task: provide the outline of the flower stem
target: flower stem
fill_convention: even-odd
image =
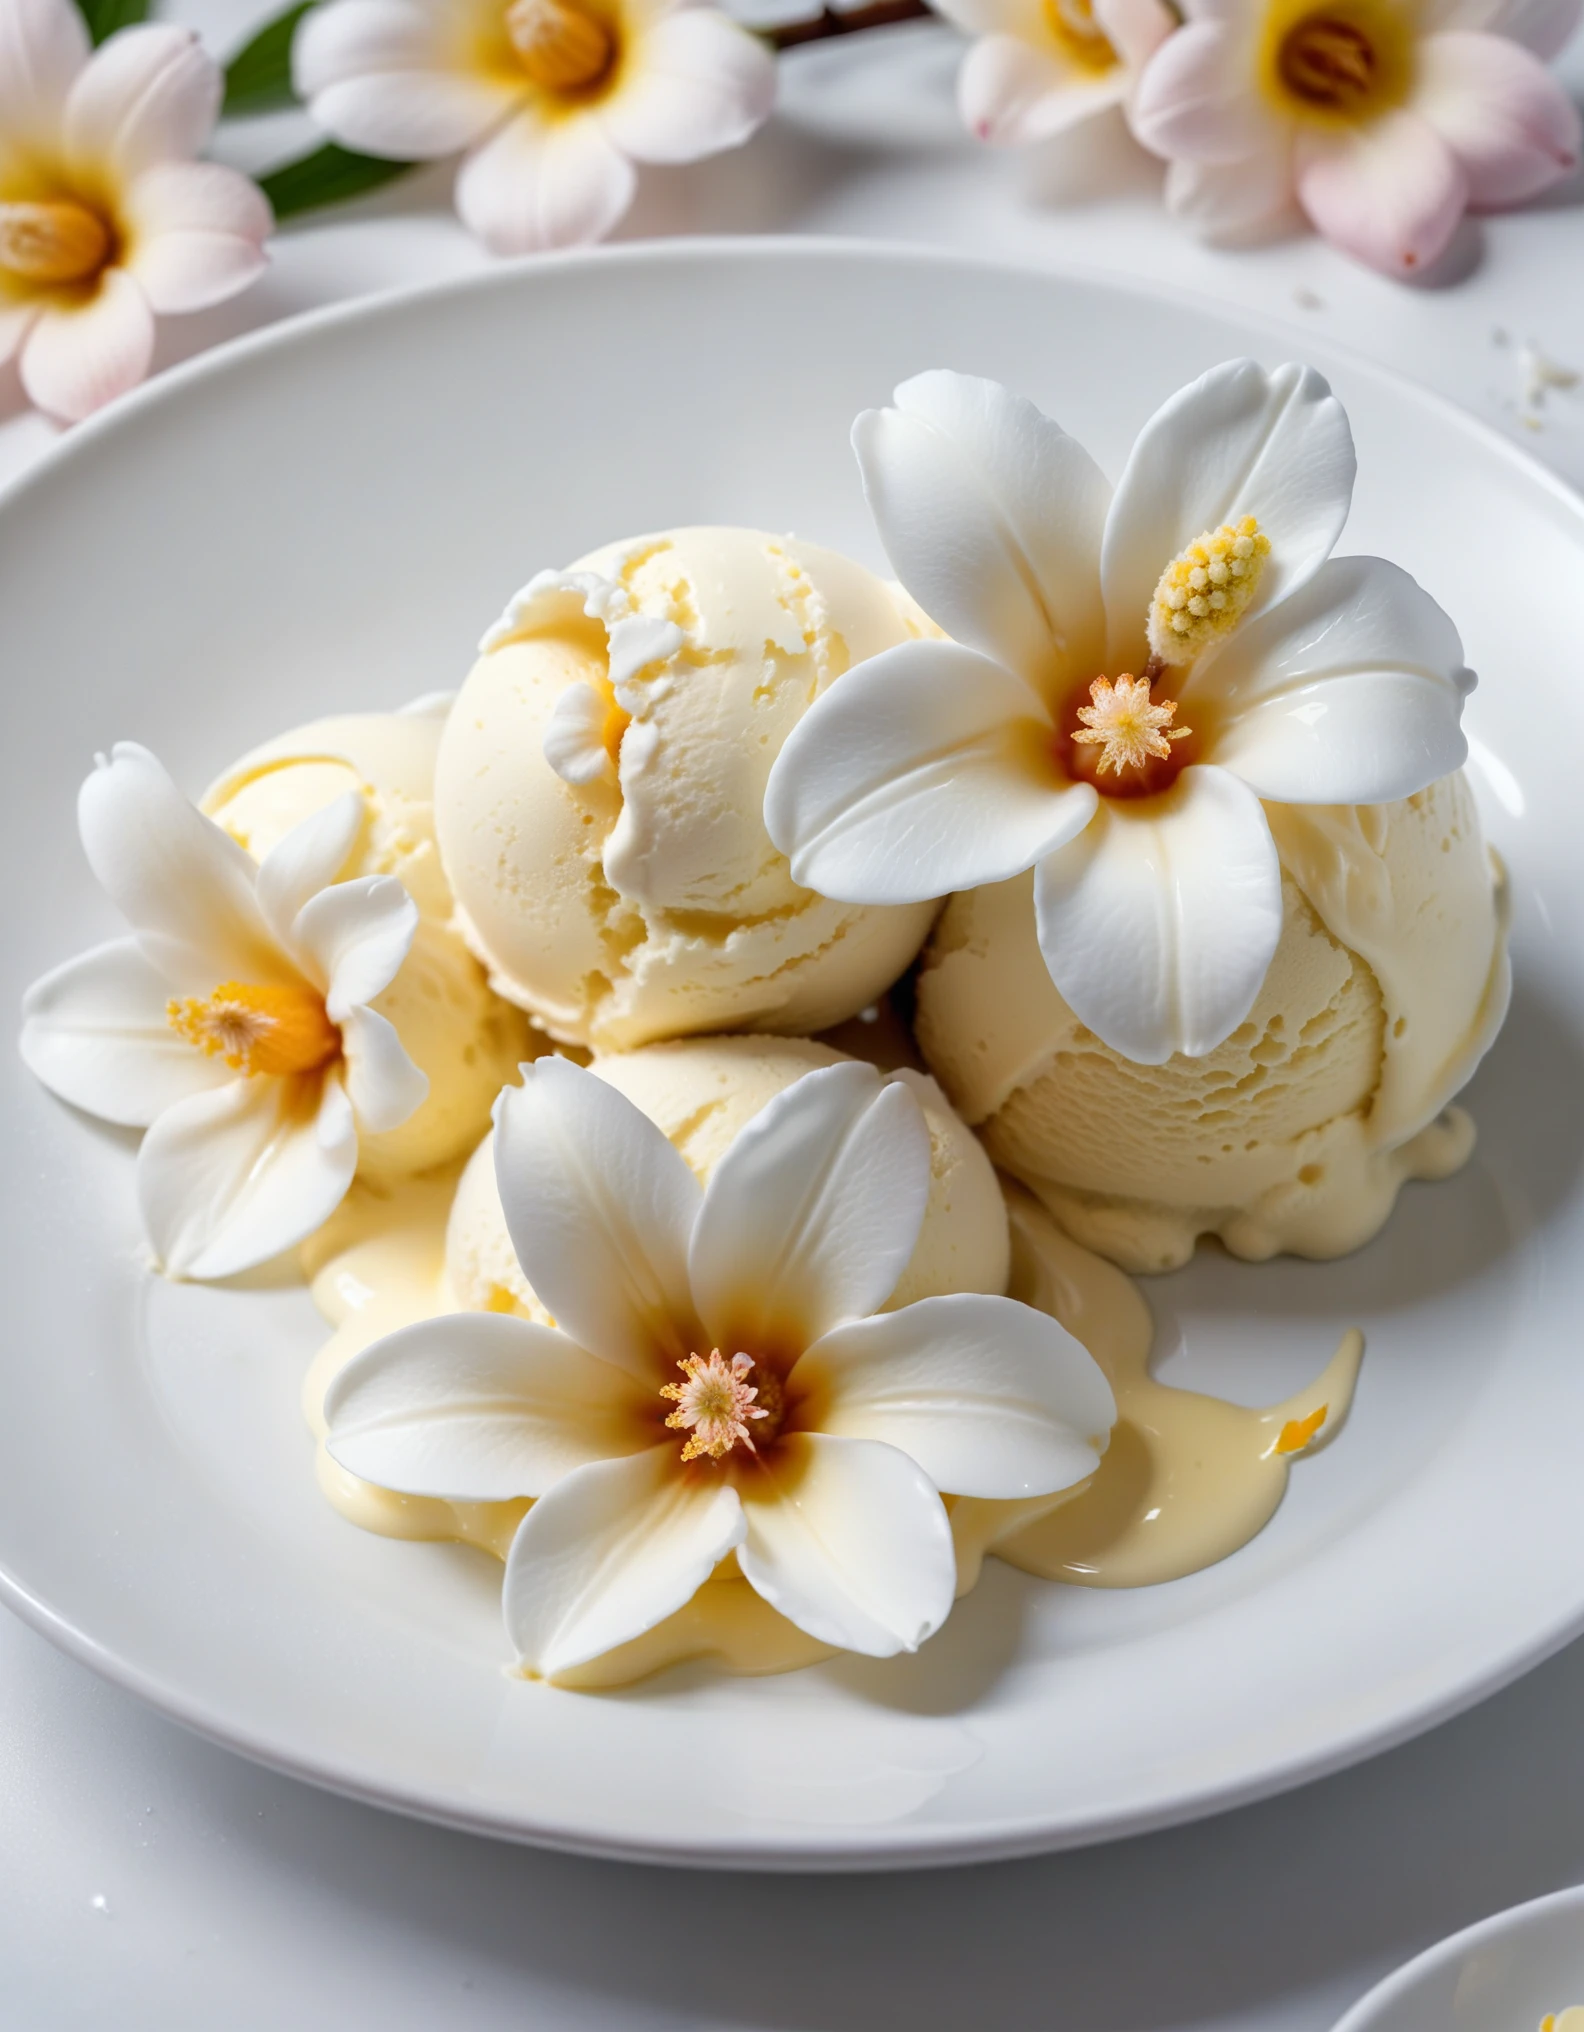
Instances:
[[[781,50],[802,44],[913,20],[933,18],[933,10],[922,0],[867,0],[867,4],[837,12],[827,4],[819,15],[768,28],[762,32],[773,48]]]

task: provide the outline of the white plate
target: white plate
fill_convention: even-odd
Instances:
[[[1390,1975],[1341,2019],[1333,2032],[1538,2032],[1543,2020],[1575,2005],[1584,2006],[1584,1886],[1577,1886],[1501,1912],[1441,1942]]]
[[[1575,1499],[1584,1389],[1580,1170],[1584,936],[1578,817],[1584,798],[1584,508],[1538,469],[1449,409],[1305,338],[1351,408],[1362,467],[1346,548],[1390,553],[1453,609],[1485,682],[1469,718],[1488,754],[1486,816],[1516,880],[1517,1001],[1507,1032],[1472,1092],[1481,1150],[1450,1186],[1410,1188],[1385,1236],[1345,1264],[1246,1266],[1210,1255],[1152,1288],[1168,1375],[1256,1402],[1296,1389],[1356,1322],[1371,1342],[1354,1420],[1335,1446],[1299,1469],[1274,1524],[1237,1558],[1185,1582],[1134,1593],[1080,1592],[1030,1581],[997,1562],[922,1657],[735,1682],[692,1667],[614,1697],[551,1691],[503,1677],[497,1571],[478,1554],[361,1535],[317,1496],[296,1390],[320,1329],[301,1288],[174,1289],[141,1273],[126,1140],[69,1116],[7,1059],[0,1090],[7,1215],[0,1246],[8,1322],[0,1426],[0,1563],[6,1599],[66,1649],[234,1749],[347,1792],[473,1828],[631,1858],[830,1868],[962,1860],[1075,1844],[1201,1815],[1335,1769],[1473,1702],[1584,1628],[1584,1546]],[[1176,298],[884,249],[754,242],[640,248],[525,267],[272,332],[175,376],[90,428],[0,505],[0,623],[11,710],[0,824],[12,885],[3,997],[111,926],[74,843],[73,795],[93,750],[128,735],[150,742],[192,787],[262,735],[331,709],[394,703],[459,679],[482,627],[529,571],[623,534],[700,519],[788,528],[879,561],[846,440],[852,414],[932,363],[999,375],[1076,429],[1114,473],[1138,423],[1185,378],[1239,351],[1283,359],[1299,341]]]

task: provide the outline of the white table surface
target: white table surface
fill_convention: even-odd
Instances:
[[[1321,2032],[1369,1983],[1425,1944],[1500,1907],[1584,1878],[1584,1642],[1459,1721],[1350,1773],[1198,1827],[1047,1860],[965,1871],[825,1880],[708,1876],[590,1863],[510,1848],[388,1817],[254,1768],[168,1724],[0,1613],[0,2031],[229,2032],[494,2032],[494,2028],[784,2028],[790,2032]],[[627,233],[796,231],[900,238],[1154,279],[1269,315],[1341,340],[1433,386],[1584,485],[1584,388],[1526,396],[1527,346],[1564,366],[1584,367],[1584,176],[1527,214],[1468,224],[1438,274],[1412,289],[1371,275],[1307,238],[1231,255],[1194,245],[1159,213],[1156,169],[1121,138],[1036,161],[987,155],[959,133],[949,100],[955,40],[926,25],[814,47],[786,61],[778,118],[744,153],[651,177]],[[483,262],[444,210],[444,174],[435,173],[281,236],[270,276],[238,304],[169,329],[163,359],[326,301],[464,272]],[[222,152],[257,168],[296,152],[303,125],[290,115],[227,130]],[[0,421],[0,483],[46,453],[56,433],[35,416]],[[224,49],[260,10],[234,0],[180,6]],[[1584,41],[1563,62],[1571,86],[1584,92]]]

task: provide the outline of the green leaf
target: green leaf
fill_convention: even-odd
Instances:
[[[149,13],[149,0],[78,0],[79,8],[88,28],[91,40],[96,47],[121,28],[143,22]]]
[[[231,59],[225,69],[225,95],[221,113],[226,118],[276,111],[298,103],[292,80],[291,49],[297,25],[316,0],[299,0],[264,25]]]
[[[330,143],[258,179],[279,221],[316,208],[345,202],[376,189],[410,172],[419,165],[410,162],[386,160],[355,153]]]

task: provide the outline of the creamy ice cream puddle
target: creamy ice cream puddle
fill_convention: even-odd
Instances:
[[[1350,1406],[1364,1344],[1351,1331],[1315,1382],[1282,1403],[1255,1409],[1155,1382],[1147,1367],[1153,1328],[1147,1304],[1122,1272],[1065,1236],[1035,1199],[1014,1186],[1009,1194],[1013,1249],[1010,1295],[1051,1314],[1082,1342],[1105,1372],[1117,1397],[1119,1421],[1098,1473],[1077,1488],[1023,1502],[949,1499],[960,1595],[975,1585],[988,1552],[1042,1578],[1095,1587],[1137,1587],[1182,1577],[1231,1555],[1264,1528],[1281,1500],[1293,1459],[1337,1433]],[[304,1377],[303,1412],[320,1442],[316,1467],[322,1491],[341,1514],[365,1530],[398,1538],[463,1542],[503,1560],[528,1502],[460,1503],[401,1495],[351,1476],[324,1450],[322,1404],[330,1380],[364,1347],[402,1326],[456,1309],[445,1271],[446,1224],[457,1179],[454,1170],[379,1194],[359,1187],[304,1253],[315,1303],[334,1329]],[[761,1674],[790,1670],[836,1654],[772,1611],[736,1574],[730,1557],[684,1609],[646,1634],[560,1679],[579,1689],[623,1685],[691,1658],[708,1658],[728,1673]],[[759,1438],[743,1385],[765,1387],[759,1367],[739,1372],[716,1352],[720,1377],[702,1360],[699,1367],[724,1396],[734,1383],[740,1422]],[[716,1426],[727,1459],[746,1443]],[[656,1407],[675,1416],[680,1400]]]

